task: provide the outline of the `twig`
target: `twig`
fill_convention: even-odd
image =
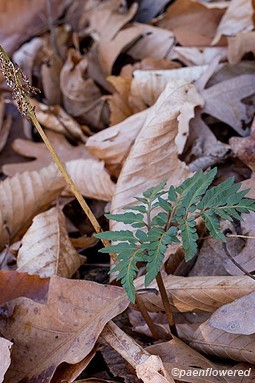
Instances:
[[[244,274],[255,280],[255,276],[251,274],[240,265],[232,256],[229,252],[227,248],[226,243],[222,242],[223,248],[225,252],[228,257],[236,267],[240,269]],[[223,234],[228,236],[230,235],[227,235],[231,233],[230,229],[227,229],[223,231]]]

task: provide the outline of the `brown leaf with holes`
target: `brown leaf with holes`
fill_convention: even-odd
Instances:
[[[45,383],[50,382],[57,367],[62,363],[76,364],[86,357],[93,348],[98,337],[107,322],[112,318],[125,310],[129,302],[122,288],[111,286],[104,286],[93,282],[78,280],[70,280],[58,277],[51,277],[47,302],[40,304],[28,298],[18,298],[7,303],[1,308],[5,310],[5,317],[0,319],[0,332],[8,339],[13,338],[15,345],[12,355],[12,362],[6,377],[6,382],[32,381],[44,379]]]
[[[27,272],[30,274],[37,274],[44,278],[49,277],[53,275],[57,275],[62,277],[71,278],[78,268],[85,262],[86,258],[79,255],[72,245],[65,227],[65,219],[64,215],[60,209],[55,207],[34,217],[32,224],[23,237],[21,243],[21,247],[18,253],[17,262],[18,267],[17,271],[22,272]]]

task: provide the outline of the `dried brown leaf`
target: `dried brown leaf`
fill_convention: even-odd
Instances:
[[[255,75],[242,75],[219,83],[201,91],[201,93],[205,100],[205,105],[202,111],[224,122],[233,128],[242,136],[246,134],[243,128],[243,122],[247,123],[250,119],[250,117],[247,113],[247,109],[244,103],[241,102],[242,99],[255,93]]]
[[[63,96],[64,105],[67,113],[75,117],[77,116],[86,115],[90,111],[96,107],[99,107],[100,103],[101,91],[91,78],[88,77],[88,60],[86,56],[82,56],[76,51],[70,48],[67,59],[61,71],[60,80],[60,85]]]
[[[250,335],[255,333],[254,315],[255,298],[255,292],[250,293],[238,299],[231,303],[225,305],[217,309],[212,315],[208,323],[211,327],[228,332],[233,334],[237,334]]]
[[[69,137],[82,142],[85,142],[86,139],[79,124],[58,105],[52,106],[48,106],[42,103],[40,103],[35,100],[31,100],[32,105],[35,107],[36,116],[38,120],[44,127],[54,131],[60,133],[64,134]]]
[[[4,271],[0,270],[0,292],[1,290],[0,303],[1,305],[10,300],[20,297],[25,297],[35,300],[33,301],[43,302],[48,291],[49,278],[42,279],[37,275],[29,275],[26,273],[22,273],[15,271]],[[5,287],[8,286],[8,288]]]
[[[175,337],[170,341],[157,344],[147,347],[146,350],[153,354],[159,355],[167,372],[176,379],[180,378],[183,382],[198,383],[213,383],[226,382],[233,383],[233,377],[220,377],[201,375],[193,375],[192,371],[197,370],[206,370],[208,369],[219,370],[220,366],[212,362],[204,356],[193,349],[176,337]]]
[[[12,178],[8,178],[0,183],[0,204],[1,208],[0,221],[0,249],[11,239],[12,240],[20,236],[22,232],[24,232],[34,216],[47,207],[59,194],[65,186],[64,180],[55,165],[53,164],[48,167],[44,168],[39,171],[32,171],[18,174]]]
[[[37,274],[43,277],[49,277],[53,275],[57,275],[62,277],[71,278],[78,268],[85,262],[86,258],[79,255],[72,245],[67,233],[65,225],[65,219],[64,215],[60,209],[55,207],[34,217],[32,225],[30,227],[23,237],[21,243],[21,247],[18,253],[17,262],[18,267],[17,271],[26,272],[30,274]]]
[[[172,305],[178,312],[199,311],[211,312],[225,304],[232,302],[237,299],[248,294],[254,290],[255,281],[247,276],[213,276],[179,277],[170,275],[162,277],[166,288],[168,296]],[[148,293],[145,294],[140,295],[149,311],[160,311],[164,308],[160,297],[152,293]],[[144,287],[144,277],[141,277],[135,280],[135,285],[137,289]],[[155,281],[149,287],[157,288]]]
[[[39,32],[37,31],[48,27],[47,5],[45,0],[38,0],[32,4],[30,0],[20,0],[17,4],[17,0],[9,0],[7,4],[1,1],[0,8],[0,19],[1,29],[0,36],[1,44],[4,46],[8,53],[13,53],[24,41],[28,40],[33,36]],[[52,13],[51,11],[52,20],[56,20],[63,12],[66,6],[65,2],[60,2],[57,0],[51,0],[51,5]]]
[[[107,96],[107,98],[111,112],[110,121],[110,125],[115,125],[124,120],[133,113],[128,103],[128,99],[130,91],[131,78],[118,76],[109,76],[107,79],[113,86],[115,90],[111,96]]]
[[[200,352],[211,355],[217,356],[223,358],[232,359],[238,361],[242,361],[254,364],[255,362],[255,355],[254,348],[255,338],[254,334],[250,335],[244,335],[232,334],[225,332],[221,330],[215,329],[208,325],[208,320],[198,327],[198,329],[192,334],[190,330],[189,333],[185,338],[189,343],[191,347],[193,347]],[[184,335],[182,333],[182,338]]]
[[[19,298],[7,303],[3,306],[6,314],[0,321],[0,330],[6,338],[14,339],[15,349],[12,354],[12,362],[6,377],[6,382],[18,382],[22,380],[26,382],[35,380],[40,381],[44,379],[45,383],[49,382],[57,367],[62,363],[77,364],[91,352],[98,337],[107,322],[116,315],[125,310],[129,302],[122,288],[111,286],[105,286],[92,282],[81,280],[73,280],[57,277],[52,277],[49,285],[48,298],[46,304],[39,304],[27,298]]]
[[[209,46],[215,34],[218,25],[225,10],[214,8],[216,9],[208,9],[205,5],[188,0],[178,0],[169,6],[165,14],[156,24],[162,28],[165,28],[173,31],[176,38],[179,43],[184,46]]]

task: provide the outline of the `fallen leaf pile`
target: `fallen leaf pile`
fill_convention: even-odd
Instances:
[[[254,59],[255,51],[254,0],[204,0],[81,0],[59,1],[0,0],[0,43],[39,92],[31,97],[37,118],[72,179],[104,229],[123,230],[123,223],[106,221],[104,213],[120,213],[147,189],[167,179],[167,186],[177,186],[199,169],[206,170],[217,165],[217,184],[231,176],[250,190],[248,196],[255,198],[255,72]],[[232,232],[227,241],[228,251],[242,269],[230,260],[220,242],[208,237],[203,227],[199,227],[201,237],[195,262],[184,263],[183,248],[178,244],[168,248],[162,270],[163,279],[174,316],[177,334],[170,339],[163,304],[154,281],[146,291],[142,266],[135,281],[140,304],[130,304],[124,291],[108,273],[113,266],[106,255],[98,255],[98,250],[102,245],[93,237],[94,229],[78,204],[32,124],[20,116],[1,73],[0,108],[0,383],[119,382],[172,383],[176,382],[249,383],[255,380],[255,296],[255,281],[251,276],[255,269],[254,253],[255,213],[244,215],[240,224],[221,222],[222,228]],[[141,305],[148,311],[158,335],[156,343],[140,311]],[[197,375],[197,371],[229,371],[226,375]],[[178,370],[186,372],[178,376],[173,372]]]

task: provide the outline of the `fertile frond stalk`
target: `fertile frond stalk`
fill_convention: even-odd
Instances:
[[[65,167],[56,153],[49,140],[38,121],[34,111],[34,108],[31,104],[28,95],[31,92],[35,93],[36,89],[32,87],[20,68],[12,63],[4,49],[0,45],[0,60],[3,74],[6,80],[7,84],[11,89],[13,94],[13,98],[17,101],[19,111],[25,118],[30,119],[36,128],[57,166],[83,210],[89,219],[94,228],[97,233],[102,232],[101,226],[97,220],[81,194],[73,181],[69,175]],[[109,241],[101,239],[104,246],[109,246]]]

